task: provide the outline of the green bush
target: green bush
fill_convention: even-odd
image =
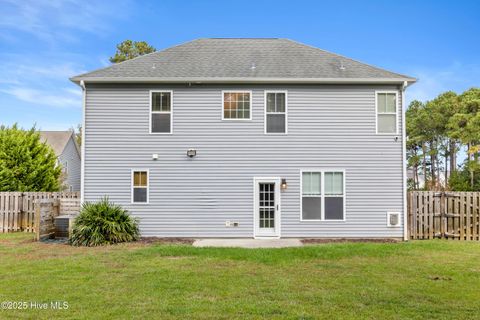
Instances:
[[[57,158],[52,148],[41,141],[39,132],[34,128],[27,130],[23,130],[15,124],[10,127],[0,125],[0,192],[4,191],[37,192],[52,192],[61,190],[61,183],[60,179],[62,170],[61,167],[56,165]]]
[[[466,160],[462,166],[458,171],[452,172],[449,178],[448,183],[450,190],[455,191],[480,191],[480,172],[479,163],[476,161],[470,161]],[[470,179],[473,172],[473,181]]]
[[[139,232],[138,221],[130,216],[128,212],[120,206],[110,202],[106,196],[98,202],[93,203],[87,202],[83,204],[80,214],[75,220],[70,239],[71,244],[77,246],[96,246],[134,241],[138,240],[139,236]]]

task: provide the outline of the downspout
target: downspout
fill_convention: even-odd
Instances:
[[[85,134],[86,130],[85,130],[86,108],[86,88],[85,84],[83,80],[80,81],[80,86],[82,89],[82,127],[81,148],[81,195],[80,200],[82,204],[84,202],[84,198],[85,166]]]
[[[404,81],[404,82],[401,88],[402,92],[402,105],[401,103],[402,111],[402,124],[401,122],[402,130],[402,155],[403,187],[403,223],[404,233],[403,237],[406,242],[408,239],[408,219],[407,196],[407,170],[406,147],[406,133],[405,116],[406,112],[405,101],[405,92],[408,85],[408,81]]]

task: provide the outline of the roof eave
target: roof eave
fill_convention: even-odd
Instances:
[[[187,78],[174,77],[168,78],[160,77],[74,77],[69,79],[75,83],[79,84],[82,80],[86,83],[180,83],[203,84],[214,84],[225,83],[238,84],[242,83],[283,84],[289,83],[304,84],[402,84],[406,82],[410,85],[416,82],[417,79],[408,77],[402,78],[261,78],[249,77],[227,78],[222,77],[202,78],[191,77]]]

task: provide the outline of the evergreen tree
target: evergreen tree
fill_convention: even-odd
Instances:
[[[458,112],[451,117],[448,123],[449,135],[466,145],[467,155],[467,159],[464,165],[464,169],[468,171],[470,176],[470,189],[474,189],[475,183],[475,176],[480,170],[479,158],[480,146],[480,88],[473,88],[466,91],[459,97],[460,101],[460,106]]]
[[[117,49],[115,55],[112,57],[110,57],[110,62],[117,63],[132,59],[145,54],[151,53],[156,51],[156,49],[148,44],[147,42],[143,41],[138,41],[126,40],[121,43],[117,45]]]
[[[35,131],[35,128],[28,130],[19,129],[16,124],[11,127],[0,126],[0,191],[18,191],[22,192],[37,191],[53,192],[61,190],[61,184],[59,180],[61,173],[61,167],[57,165],[57,159],[51,147],[46,144],[41,142],[39,133]]]
[[[413,170],[414,175],[409,188],[418,189],[418,174],[422,171],[425,181],[425,189],[429,190],[442,189],[449,189],[459,191],[469,191],[480,190],[480,138],[480,88],[472,88],[459,95],[451,91],[445,92],[428,102],[413,101],[406,111],[407,151],[408,167]],[[462,153],[467,160],[462,164],[457,166],[457,156]],[[440,181],[442,171],[446,181]]]

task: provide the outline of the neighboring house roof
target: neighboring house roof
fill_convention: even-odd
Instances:
[[[42,142],[45,142],[52,147],[56,156],[60,156],[63,152],[70,138],[74,135],[74,131],[40,131],[40,138]],[[72,138],[80,156],[79,148],[75,140],[75,137]]]
[[[160,51],[148,54],[121,63],[70,78],[78,84],[82,80],[86,82],[168,82],[217,83],[226,82],[235,83],[247,82],[260,83],[264,82],[275,83],[385,83],[412,83],[417,80],[411,77],[395,73],[313,47],[287,39],[272,38],[268,39],[252,38],[209,38],[195,40]]]

